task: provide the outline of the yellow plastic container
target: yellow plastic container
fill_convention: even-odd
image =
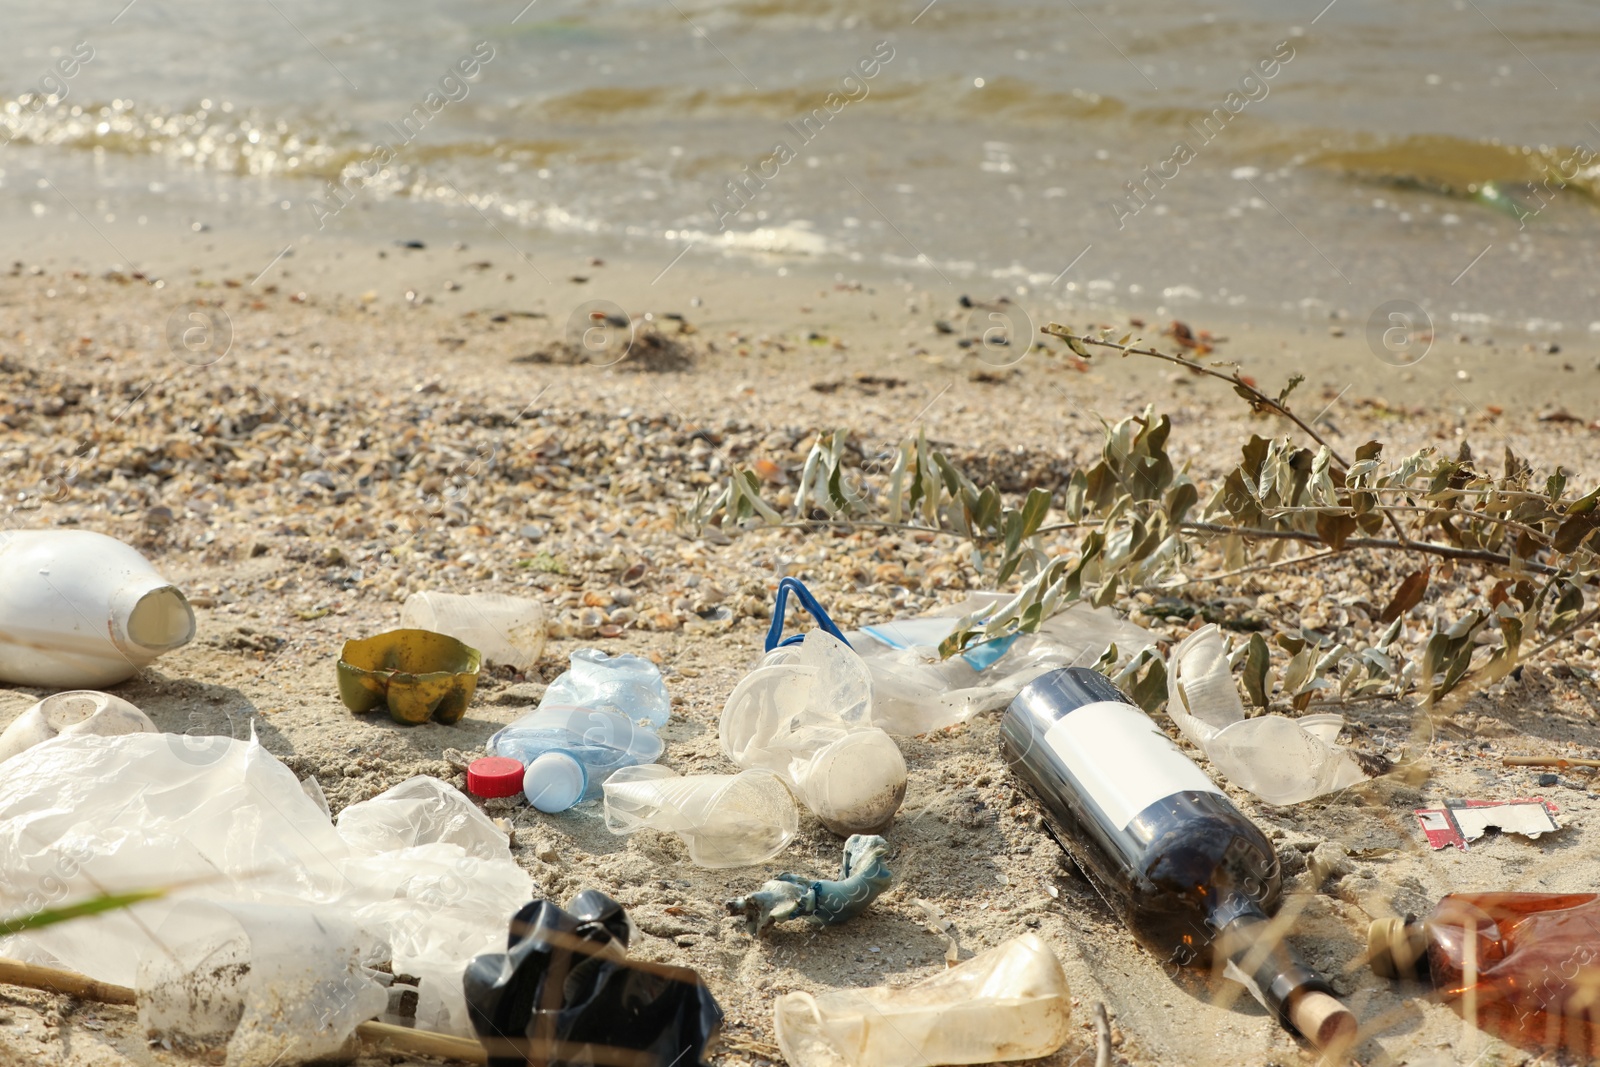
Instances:
[[[401,724],[421,724],[432,719],[446,725],[460,721],[473,696],[481,664],[480,652],[447,635],[420,629],[398,629],[363,639],[346,641],[337,668],[341,701],[354,713],[363,714],[385,705],[392,719]]]

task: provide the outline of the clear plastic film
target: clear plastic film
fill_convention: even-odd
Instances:
[[[796,991],[778,998],[773,1012],[777,1041],[790,1067],[929,1067],[1032,1059],[1049,1055],[1064,1045],[1070,1030],[1071,996],[1062,966],[1040,937],[1030,933],[1016,938],[941,973],[905,988],[840,989],[816,995]]]
[[[289,770],[253,740],[141,733],[111,737],[63,737],[35,746],[7,761],[0,777],[0,913],[13,914],[121,890],[170,888],[168,897],[0,940],[0,954],[63,967],[105,982],[134,986],[141,967],[190,943],[185,918],[210,904],[237,918],[247,909],[270,908],[286,932],[307,923],[363,930],[361,945],[382,946],[394,972],[421,976],[417,1026],[468,1033],[459,976],[467,960],[503,944],[505,919],[533,896],[531,879],[512,859],[504,834],[451,786],[433,779],[415,778],[344,812],[338,829]],[[304,1006],[306,1011],[347,1021],[340,1006],[353,994],[364,1011],[368,994],[358,982],[351,994],[349,956],[300,954],[319,974],[305,981],[336,999]],[[306,1032],[306,1048],[333,1038]],[[264,936],[245,940],[257,948],[271,941]]]
[[[1247,719],[1231,670],[1223,637],[1215,625],[1208,624],[1193,632],[1172,650],[1168,670],[1168,715],[1228,781],[1275,805],[1293,804],[1365,781],[1367,777],[1350,752],[1335,742],[1344,718],[1329,713],[1293,719],[1276,713]]]

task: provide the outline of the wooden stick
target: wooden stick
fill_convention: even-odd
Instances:
[[[135,990],[127,987],[97,981],[70,971],[0,957],[0,983],[32,988],[104,1003],[130,1005],[136,1004]],[[473,1064],[487,1064],[487,1053],[478,1042],[471,1039],[373,1021],[358,1024],[356,1032],[364,1042],[409,1054],[432,1056]]]
[[[1600,759],[1571,758],[1559,757],[1526,757],[1508,756],[1503,758],[1503,766],[1555,767],[1559,768],[1576,767],[1600,768]]]

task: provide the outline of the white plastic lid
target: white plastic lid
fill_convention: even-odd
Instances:
[[[587,774],[580,762],[566,752],[552,751],[538,756],[528,765],[524,777],[524,792],[530,804],[541,812],[556,813],[569,809],[581,800],[587,786]]]

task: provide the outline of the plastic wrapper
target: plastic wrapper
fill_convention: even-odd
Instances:
[[[1352,753],[1335,742],[1345,720],[1336,714],[1312,715],[1294,719],[1276,713],[1247,719],[1219,628],[1208,624],[1190,634],[1172,650],[1168,670],[1168,715],[1228,781],[1275,805],[1293,804],[1368,780]]]
[[[873,687],[865,665],[845,642],[822,631],[811,631],[800,644],[777,647],[729,693],[718,729],[723,752],[740,767],[768,769],[779,775],[830,830],[842,836],[878,832],[887,827],[904,798],[907,771],[899,748],[887,733],[873,725]]]
[[[911,986],[900,988],[839,989],[815,996],[799,991],[780,996],[773,1011],[777,1041],[790,1067],[929,1067],[1032,1059],[1049,1055],[1065,1044],[1070,1028],[1071,995],[1060,963],[1038,936],[1030,932]]]
[[[632,1067],[697,1067],[723,1022],[723,1012],[696,972],[686,968],[633,961],[625,957],[633,927],[620,905],[602,893],[590,889],[578,895],[565,910],[546,900],[529,904],[512,919],[507,951],[474,958],[466,971],[464,985],[476,1035],[490,1052],[489,1067],[593,1067],[604,1064],[626,1064]]]
[[[441,632],[479,650],[485,663],[509,665],[524,671],[538,664],[546,639],[546,626],[544,608],[536,601],[499,594],[460,595],[438,592],[420,592],[409,595],[402,608],[401,627]]]
[[[185,597],[134,548],[111,537],[87,530],[0,531],[0,681],[17,685],[62,688],[109,686],[125,680],[160,656],[189,642],[195,634],[195,616]]]
[[[1113,643],[1122,659],[1154,645],[1154,635],[1110,612],[1079,602],[1046,620],[1038,631],[986,642],[945,660],[938,657],[938,643],[953,630],[960,618],[1005,602],[1006,595],[981,593],[935,617],[895,620],[844,634],[870,671],[872,690],[872,723],[897,736],[918,735],[968,720],[974,715],[1003,707],[1031,680],[1058,667],[1093,666]]]
[[[52,695],[34,704],[17,717],[0,735],[0,763],[33,746],[61,735],[90,734],[108,736],[140,732],[157,733],[155,725],[141,710],[127,701],[113,695],[91,690],[76,690]]]
[[[512,859],[503,834],[450,786],[432,779],[413,779],[344,812],[338,829],[290,771],[254,741],[141,733],[115,737],[62,737],[34,747],[9,760],[0,774],[0,913],[12,914],[119,890],[173,887],[169,897],[0,940],[0,955],[64,967],[100,980],[133,987],[141,963],[166,954],[188,933],[183,920],[203,902],[241,916],[238,906],[271,909],[286,931],[306,922],[359,927],[398,973],[420,976],[418,1026],[465,1034],[466,1014],[458,977],[467,960],[502,943],[505,918],[532,897],[532,880]],[[327,957],[316,978],[294,980],[350,996],[348,957]],[[325,1044],[330,1035],[305,1034],[307,1046]],[[339,1014],[331,1002],[305,1007]]]
[[[796,802],[780,778],[766,770],[748,770],[736,775],[706,775],[682,776],[658,764],[621,769],[612,775],[604,785],[606,827],[614,834],[625,835],[645,828],[677,834],[687,847],[692,863],[709,868],[737,867],[763,863],[785,849],[799,828]]]

